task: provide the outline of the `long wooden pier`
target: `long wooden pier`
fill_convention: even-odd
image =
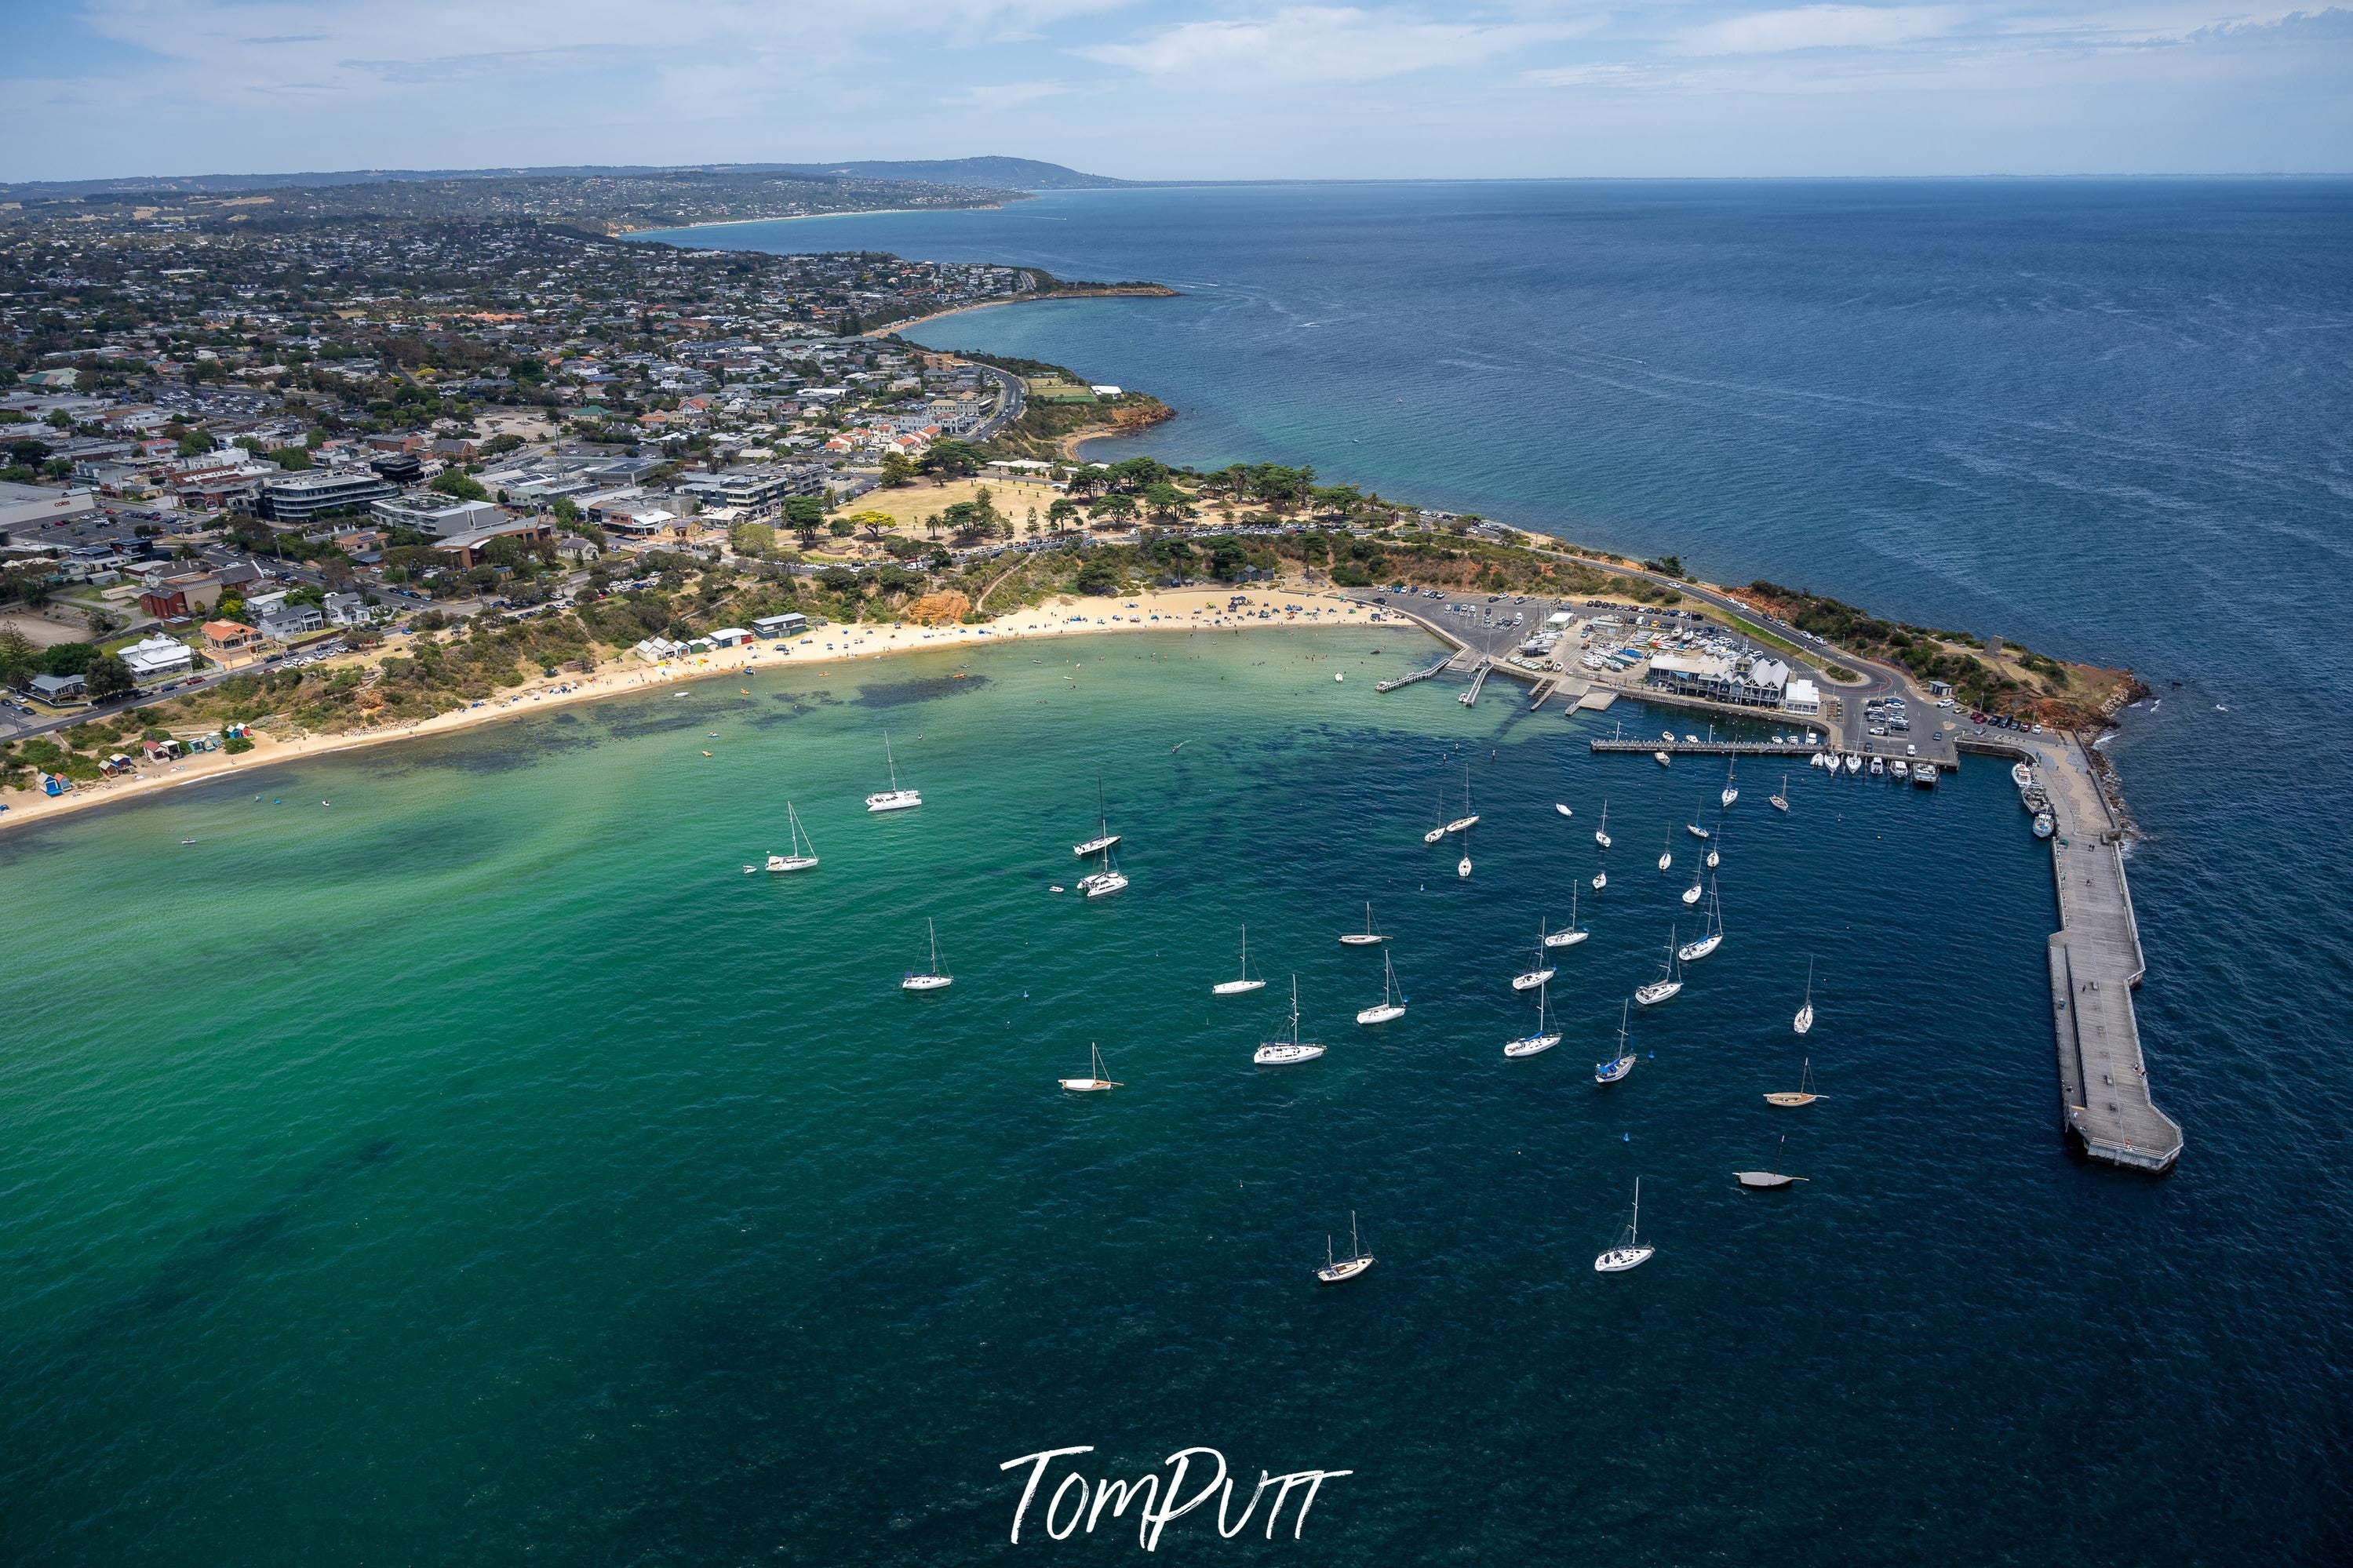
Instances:
[[[1475,705],[1489,675],[1495,668],[1492,661],[1482,659],[1473,670],[1471,687],[1459,700],[1462,705],[1468,708]]]
[[[1375,689],[1377,692],[1386,692],[1432,678],[1446,668],[1455,656],[1451,652],[1426,668],[1395,679],[1377,683]]]

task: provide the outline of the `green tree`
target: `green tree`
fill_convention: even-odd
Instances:
[[[0,627],[0,685],[14,687],[21,684],[33,674],[40,672],[39,652],[26,637],[13,626]]]
[[[744,521],[733,524],[729,531],[730,547],[738,555],[759,558],[767,556],[776,548],[776,532],[770,525],[755,521]]]
[[[1057,499],[1050,503],[1046,513],[1049,526],[1057,532],[1075,527],[1081,510],[1075,502],[1065,497]]]
[[[480,501],[488,500],[488,492],[479,482],[458,468],[446,468],[430,482],[428,488],[434,491],[463,500]]]
[[[894,450],[883,454],[881,468],[881,484],[887,488],[902,488],[912,483],[920,472],[916,463],[903,453]]]
[[[93,645],[80,642],[69,642],[52,646],[40,656],[43,672],[53,675],[69,676],[84,674],[99,655],[99,651]]]
[[[558,524],[566,529],[575,528],[581,522],[582,513],[576,502],[568,497],[557,497],[551,509],[552,515]]]
[[[136,686],[132,672],[125,661],[116,654],[100,654],[92,659],[85,671],[86,693],[92,701],[102,701],[128,694]]]

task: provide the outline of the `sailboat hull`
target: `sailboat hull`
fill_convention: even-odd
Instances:
[[[1590,933],[1584,930],[1571,930],[1551,933],[1544,938],[1544,945],[1548,948],[1561,948],[1575,945],[1585,942]]]
[[[1427,845],[1434,845],[1440,842],[1446,835],[1446,829],[1442,826],[1431,830],[1424,835],[1423,842]]]
[[[866,798],[866,807],[871,814],[911,809],[921,806],[923,802],[919,792],[909,790],[873,793]]]
[[[1685,906],[1694,905],[1698,900],[1701,894],[1699,889],[1687,889],[1681,897],[1683,902]]]
[[[1635,994],[1634,1000],[1639,1004],[1646,1006],[1662,1003],[1678,994],[1683,987],[1683,983],[1678,981],[1658,983],[1640,987]]]
[[[1504,1045],[1504,1053],[1506,1058],[1522,1058],[1542,1053],[1557,1046],[1563,1037],[1557,1033],[1536,1035],[1515,1039]]]
[[[1108,849],[1121,841],[1121,835],[1107,835],[1073,847],[1073,855],[1082,858]]]
[[[1481,817],[1475,814],[1448,823],[1444,830],[1448,835],[1464,831],[1477,824]]]
[[[952,984],[952,977],[940,974],[910,974],[902,978],[902,986],[903,990],[913,992],[934,991],[945,988]]]
[[[1096,1092],[1108,1091],[1116,1086],[1110,1080],[1092,1079],[1062,1079],[1058,1081],[1063,1089],[1074,1092]]]
[[[1611,1248],[1597,1258],[1594,1267],[1598,1273],[1606,1273],[1628,1271],[1648,1261],[1655,1253],[1655,1247],[1644,1246]]]
[[[1691,963],[1708,956],[1716,951],[1722,940],[1720,936],[1711,936],[1691,944],[1686,944],[1678,950],[1678,960],[1683,963]]]
[[[1556,803],[1556,811],[1564,817],[1573,817],[1573,810],[1564,804]]]
[[[1319,1044],[1294,1044],[1287,1042],[1270,1042],[1258,1048],[1252,1060],[1258,1065],[1288,1065],[1315,1059],[1324,1054],[1324,1047]]]
[[[1514,991],[1533,989],[1546,983],[1556,973],[1556,969],[1548,968],[1516,975],[1510,984]]]
[[[1369,933],[1350,933],[1340,936],[1338,940],[1342,945],[1361,946],[1377,945],[1386,940],[1384,936]]]
[[[1356,1016],[1356,1022],[1361,1025],[1372,1026],[1391,1021],[1402,1016],[1406,1009],[1402,1005],[1384,1004],[1361,1010]]]
[[[1316,1271],[1318,1281],[1324,1284],[1336,1284],[1359,1276],[1371,1267],[1375,1260],[1370,1255],[1337,1262]]]
[[[1757,1171],[1742,1171],[1734,1173],[1736,1182],[1744,1188],[1755,1190],[1776,1190],[1788,1187],[1799,1178],[1775,1173]]]
[[[1813,1103],[1820,1097],[1811,1093],[1790,1091],[1767,1092],[1763,1097],[1770,1104],[1784,1107],[1797,1107]]]
[[[1608,1084],[1621,1081],[1630,1075],[1635,1064],[1635,1058],[1630,1055],[1626,1055],[1610,1062],[1597,1064],[1595,1074],[1597,1084]]]
[[[1799,1012],[1793,1019],[1793,1031],[1797,1034],[1802,1036],[1810,1032],[1814,1021],[1813,1008],[1809,1005]]]
[[[1246,979],[1217,984],[1211,988],[1214,995],[1230,995],[1253,992],[1262,988],[1267,983],[1261,979]]]
[[[813,868],[818,865],[818,859],[816,856],[792,857],[770,855],[767,859],[766,869],[773,873],[787,873]]]

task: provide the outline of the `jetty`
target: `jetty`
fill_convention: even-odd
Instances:
[[[1451,650],[1447,655],[1425,668],[1400,677],[1377,683],[1374,689],[1377,692],[1387,692],[1433,678],[1445,669],[1454,658]]]
[[[1741,740],[1687,741],[1683,740],[1605,738],[1593,740],[1588,743],[1592,752],[1647,755],[1662,752],[1672,755],[1737,756],[1742,755],[1768,755],[1805,758],[1818,752],[1837,750],[1826,742],[1810,745],[1801,741]],[[1925,764],[1928,759],[1914,759],[1915,766]],[[1650,700],[1650,693],[1640,693],[1645,701]]]
[[[1474,706],[1483,689],[1487,677],[1495,668],[1492,661],[1482,659],[1473,669],[1472,683],[1468,690],[1461,695],[1459,700],[1465,708]]]
[[[2063,735],[2036,745],[1960,742],[1965,750],[2030,762],[2043,786],[2056,826],[2051,843],[2062,928],[2047,941],[2047,956],[2063,1124],[2091,1159],[2150,1173],[2168,1171],[2177,1163],[2185,1143],[2181,1127],[2153,1102],[2132,994],[2147,970],[2122,855],[2123,835],[2079,740]]]

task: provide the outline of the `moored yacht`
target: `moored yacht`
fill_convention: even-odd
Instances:
[[[1356,1021],[1360,1025],[1372,1026],[1391,1021],[1404,1014],[1408,999],[1395,986],[1392,955],[1385,950],[1385,984],[1383,1003],[1358,1011]]]
[[[1539,984],[1539,1015],[1535,1030],[1530,1034],[1507,1042],[1503,1050],[1507,1058],[1524,1058],[1542,1053],[1558,1045],[1562,1037],[1558,1032],[1549,1028],[1547,1021],[1548,987]]]
[[[1608,801],[1605,802],[1600,819],[1600,825],[1595,834],[1596,843],[1605,851],[1611,847],[1612,841],[1607,831]]]
[[[1372,1255],[1362,1252],[1357,1235],[1356,1214],[1351,1211],[1352,1252],[1348,1259],[1335,1259],[1332,1254],[1331,1239],[1327,1235],[1327,1264],[1315,1272],[1320,1283],[1334,1284],[1352,1279],[1366,1271],[1376,1260]]]
[[[1680,962],[1686,963],[1705,958],[1719,948],[1724,936],[1720,914],[1720,889],[1711,898],[1710,920],[1708,929],[1702,938],[1679,949],[1676,956]]]
[[[1622,1081],[1634,1069],[1636,1058],[1627,1045],[1627,1023],[1631,1005],[1621,1005],[1621,1026],[1619,1037],[1619,1051],[1612,1059],[1596,1064],[1595,1075],[1598,1085]]]
[[[1678,994],[1683,985],[1677,971],[1677,951],[1673,931],[1671,927],[1671,935],[1662,975],[1659,980],[1639,987],[1634,994],[1634,1002],[1648,1006],[1661,1003]]]
[[[1538,964],[1535,969],[1516,975],[1511,983],[1512,988],[1516,991],[1536,988],[1549,980],[1556,971],[1546,963],[1544,954],[1548,943],[1543,926],[1540,921]]]
[[[1720,795],[1722,806],[1728,809],[1736,800],[1739,793],[1735,781],[1736,774],[1736,755],[1728,762],[1727,781]]]
[[[1293,975],[1290,1020],[1291,1039],[1263,1042],[1255,1051],[1253,1060],[1257,1065],[1287,1065],[1314,1059],[1324,1054],[1325,1047],[1319,1043],[1302,1042],[1299,1037],[1300,1015],[1298,1006],[1296,979]]]
[[[1570,923],[1561,931],[1553,932],[1544,937],[1544,945],[1548,948],[1567,947],[1583,942],[1588,938],[1589,931],[1576,925],[1577,889],[1572,886],[1572,910]]]
[[[1262,978],[1253,978],[1249,973],[1247,958],[1247,929],[1245,924],[1241,931],[1241,950],[1240,978],[1214,984],[1212,990],[1214,995],[1229,995],[1250,992],[1262,988],[1266,983]]]
[[[1344,945],[1360,946],[1377,945],[1386,941],[1385,937],[1374,930],[1371,907],[1368,901],[1366,906],[1366,926],[1363,932],[1350,932],[1342,934],[1338,940]]]
[[[819,862],[812,843],[807,841],[805,828],[800,825],[793,804],[787,801],[789,853],[784,855],[771,854],[766,857],[766,870],[775,873],[787,873],[816,868]]]
[[[1479,816],[1472,807],[1470,767],[1466,763],[1465,779],[1464,816],[1446,823],[1445,833],[1451,834],[1466,831],[1479,821]]]
[[[932,920],[927,919],[930,946],[930,962],[928,969],[922,971],[909,971],[902,975],[902,990],[915,992],[930,991],[945,988],[952,984],[952,978],[941,969],[937,947],[935,927]]]
[[[871,794],[865,800],[867,809],[873,813],[894,811],[918,807],[923,804],[920,793],[913,789],[902,789],[896,783],[894,760],[886,730],[885,734],[886,762],[891,785],[886,791]]]
[[[1066,1078],[1059,1079],[1060,1086],[1066,1090],[1076,1092],[1106,1092],[1122,1085],[1107,1079],[1099,1048],[1091,1042],[1091,1063],[1092,1076],[1085,1078]]]
[[[1619,1243],[1598,1256],[1594,1266],[1597,1272],[1603,1273],[1628,1271],[1649,1260],[1656,1252],[1655,1247],[1639,1242],[1639,1207],[1640,1184],[1638,1176],[1635,1184],[1632,1217],[1625,1233]]]

